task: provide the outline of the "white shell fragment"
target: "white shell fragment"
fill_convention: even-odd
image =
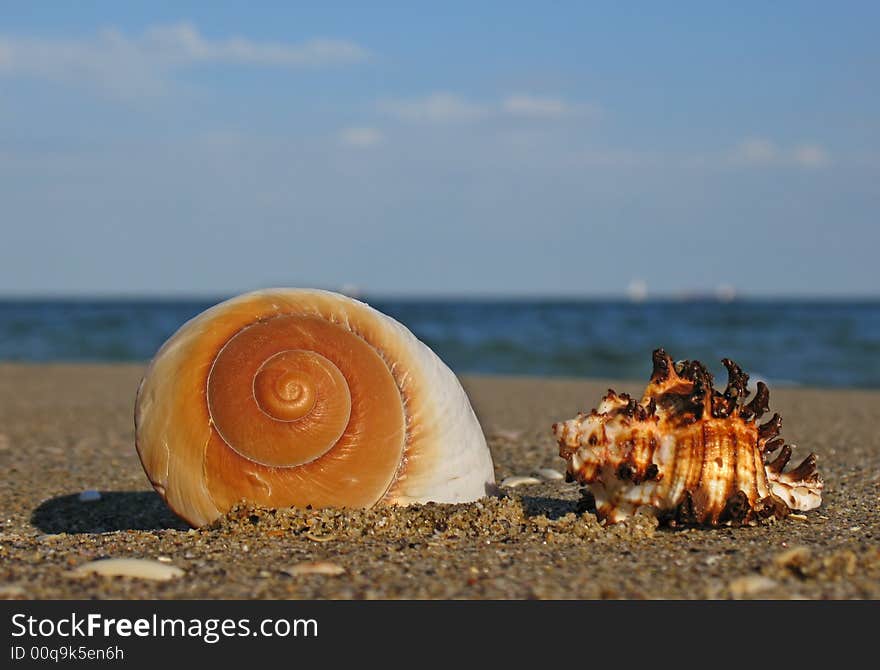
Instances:
[[[728,588],[733,598],[738,599],[757,595],[768,591],[778,586],[777,582],[767,577],[758,574],[740,577],[730,582]]]
[[[546,481],[558,481],[564,479],[564,475],[557,470],[550,468],[542,468],[535,471],[535,475]]]
[[[507,487],[511,488],[524,485],[533,485],[542,483],[542,480],[535,477],[515,475],[516,476],[510,476],[501,481],[501,487]]]
[[[183,570],[177,567],[156,561],[145,559],[125,558],[95,560],[81,565],[67,573],[70,577],[79,578],[94,574],[106,577],[122,576],[149,580],[166,581],[179,577],[185,574]]]
[[[100,492],[96,490],[86,490],[81,492],[78,496],[78,500],[81,502],[94,502],[100,500],[102,496]]]
[[[21,585],[15,584],[5,584],[0,586],[0,600],[26,599],[27,593],[25,589]]]
[[[338,576],[343,574],[347,571],[344,567],[334,563],[323,561],[317,562],[307,562],[301,563],[282,569],[281,572],[294,577],[298,576],[315,574],[329,576]]]

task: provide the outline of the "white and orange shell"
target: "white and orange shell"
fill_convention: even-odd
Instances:
[[[269,507],[307,506],[364,508],[379,504],[405,504],[428,501],[454,503],[481,499],[494,483],[493,464],[481,427],[455,374],[402,324],[359,301],[327,291],[304,289],[272,289],[242,295],[212,307],[183,325],[157,352],[138,390],[135,414],[137,452],[154,488],[177,514],[194,526],[208,524],[241,500]]]
[[[765,384],[759,381],[753,397],[746,403],[748,376],[731,360],[723,359],[730,380],[723,394],[713,388],[711,374],[698,360],[674,363],[662,349],[655,350],[653,374],[641,401],[610,390],[596,410],[552,426],[562,457],[567,461],[569,475],[587,487],[594,498],[597,514],[604,522],[616,523],[640,511],[650,513],[671,524],[739,524],[770,516],[783,517],[793,510],[806,511],[820,506],[823,484],[816,470],[816,457],[811,453],[798,467],[784,472],[793,450],[778,437],[782,423],[778,413],[761,426],[756,421],[768,410],[769,392]]]

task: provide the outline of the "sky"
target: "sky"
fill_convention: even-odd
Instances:
[[[868,2],[616,3],[259,3],[130,2],[24,3],[0,1],[0,296],[225,295],[268,286],[350,287],[385,296],[611,296],[644,291],[650,296],[711,293],[725,286],[749,296],[880,296],[880,40],[876,40],[880,4]]]

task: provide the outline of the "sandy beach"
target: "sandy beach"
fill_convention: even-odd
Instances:
[[[823,507],[804,516],[755,527],[677,530],[657,527],[645,518],[603,529],[582,503],[579,486],[556,480],[504,489],[501,496],[466,505],[433,505],[364,511],[236,509],[210,528],[195,531],[176,519],[150,487],[135,454],[132,416],[135,391],[144,367],[137,365],[0,365],[0,598],[254,598],[413,599],[436,598],[879,598],[880,587],[880,392],[771,388],[771,408],[783,414],[783,437],[798,446],[795,457],[815,451],[826,486]],[[529,475],[541,467],[564,471],[549,425],[594,406],[607,387],[639,394],[642,383],[467,376],[462,379],[492,447],[498,482],[511,475]],[[70,575],[72,569],[96,558],[144,557],[183,569],[184,575],[167,581]],[[325,574],[303,574],[295,566],[315,562],[331,563]],[[80,492],[97,489],[101,499],[80,501]]]

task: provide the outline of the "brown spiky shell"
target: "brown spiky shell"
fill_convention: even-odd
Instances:
[[[779,436],[782,418],[777,414],[761,425],[758,421],[769,409],[769,389],[760,381],[746,403],[748,377],[733,360],[723,359],[729,378],[725,392],[714,390],[712,374],[698,361],[674,362],[662,348],[653,353],[653,373],[641,401],[610,390],[595,410],[552,426],[562,457],[567,461],[569,475],[587,487],[594,498],[599,518],[612,524],[643,510],[671,524],[740,524],[771,516],[784,517],[792,510],[805,511],[820,506],[823,484],[816,470],[816,456],[811,454],[795,468],[784,472],[793,451]]]

